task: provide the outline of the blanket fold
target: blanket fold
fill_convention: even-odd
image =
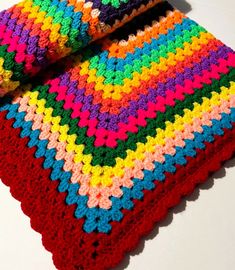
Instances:
[[[97,0],[92,1],[82,0],[24,0],[12,7],[0,13],[0,96],[2,96],[7,92],[14,90],[18,87],[20,83],[25,82],[37,74],[40,70],[66,56],[77,51],[92,42],[106,35],[158,3],[161,0],[136,0],[132,1],[126,0],[117,0],[113,1]]]

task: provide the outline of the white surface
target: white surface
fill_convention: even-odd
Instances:
[[[235,270],[235,219],[234,215],[235,199],[235,160],[229,162],[230,168],[224,169],[218,173],[212,188],[207,188],[214,182],[210,179],[200,190],[199,198],[194,201],[198,194],[198,190],[194,192],[187,204],[186,211],[181,211],[185,205],[185,201],[176,209],[179,213],[173,215],[173,221],[168,225],[170,218],[162,224],[157,235],[156,234],[157,230],[150,236],[151,240],[143,241],[138,249],[138,256],[131,256],[128,264],[129,257],[116,269],[139,270],[145,269],[150,270],[167,270],[171,269],[178,270]],[[51,254],[44,249],[41,243],[41,236],[31,229],[29,219],[22,212],[20,208],[20,203],[11,197],[8,189],[0,181],[0,270],[54,270],[55,268],[52,262]],[[234,29],[235,23],[235,0],[187,0],[191,5],[191,11],[187,12],[189,16],[205,27],[225,43],[229,45],[235,49],[235,33]],[[6,8],[18,1],[16,0],[9,0],[5,2],[1,0],[0,9]],[[182,4],[183,0],[171,0],[177,6],[185,8]],[[222,176],[226,172],[226,176]]]

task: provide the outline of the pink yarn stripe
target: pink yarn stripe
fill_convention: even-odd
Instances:
[[[183,132],[175,131],[175,139],[167,138],[165,142],[165,146],[157,145],[156,144],[155,153],[145,152],[144,161],[136,160],[134,168],[125,168],[123,177],[112,177],[113,183],[111,187],[91,187],[89,184],[90,175],[81,174],[82,164],[73,162],[74,156],[73,152],[68,153],[65,148],[67,143],[58,141],[59,134],[58,132],[52,133],[48,133],[51,128],[51,123],[44,124],[42,121],[43,119],[43,114],[36,114],[37,106],[28,105],[29,97],[19,97],[13,102],[19,104],[19,112],[23,111],[26,112],[25,120],[33,122],[32,130],[39,129],[41,130],[40,139],[47,139],[49,142],[47,149],[55,148],[57,150],[56,159],[58,160],[65,159],[64,170],[67,171],[72,171],[73,175],[71,179],[72,182],[80,184],[79,195],[89,195],[88,207],[93,207],[98,205],[103,208],[108,209],[111,205],[110,196],[119,197],[122,195],[121,186],[131,188],[133,184],[132,177],[136,178],[143,179],[143,170],[154,170],[153,161],[164,162],[164,155],[167,154],[174,155],[176,146],[184,147],[184,139],[194,139],[193,132],[202,132],[202,125],[211,125],[211,119],[220,119],[223,112],[230,113],[230,108],[235,106],[235,95],[232,95],[230,101],[221,100],[221,106],[214,106],[210,112],[204,112],[202,118],[195,118],[191,126],[190,124],[184,124]],[[100,198],[98,200],[98,194]]]
[[[128,119],[128,124],[123,123],[119,123],[120,130],[116,131],[107,130],[103,128],[97,129],[97,119],[88,119],[90,113],[87,111],[81,111],[82,103],[73,103],[74,95],[69,95],[65,96],[66,90],[67,92],[67,87],[63,86],[58,86],[58,81],[51,81],[51,87],[49,90],[50,93],[56,92],[59,94],[56,99],[57,101],[64,100],[65,102],[64,108],[73,110],[71,117],[74,118],[80,117],[82,119],[78,124],[79,127],[83,127],[88,126],[87,135],[89,137],[96,135],[96,138],[94,143],[96,147],[105,145],[113,148],[117,146],[117,140],[123,140],[127,139],[126,133],[129,132],[134,133],[138,132],[137,126],[146,126],[146,118],[155,118],[157,110],[164,113],[166,106],[175,106],[175,100],[184,100],[186,94],[194,94],[194,88],[202,88],[204,83],[210,84],[212,79],[220,79],[220,73],[227,74],[229,71],[228,67],[235,67],[235,53],[230,53],[227,60],[223,59],[219,59],[219,66],[212,64],[210,68],[212,71],[203,70],[203,76],[195,75],[193,81],[189,80],[188,79],[184,81],[184,86],[178,85],[176,87],[176,91],[166,91],[166,97],[157,97],[156,101],[150,102],[148,104],[148,110],[137,110],[137,117],[129,116]]]

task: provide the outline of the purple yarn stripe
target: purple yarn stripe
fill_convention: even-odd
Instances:
[[[90,111],[90,119],[95,119],[99,120],[99,125],[98,123],[97,128],[104,128],[111,131],[118,131],[119,127],[118,123],[128,123],[128,117],[131,116],[137,117],[137,109],[142,109],[146,110],[148,102],[156,99],[157,96],[165,96],[166,90],[175,91],[176,89],[176,85],[184,85],[184,80],[186,79],[193,80],[194,75],[202,75],[202,70],[208,70],[212,64],[218,64],[218,59],[223,58],[227,58],[228,54],[233,51],[225,45],[223,45],[218,47],[217,51],[210,51],[208,57],[202,57],[201,62],[199,63],[195,63],[191,69],[186,67],[182,73],[176,73],[174,78],[168,78],[166,83],[159,82],[155,89],[149,88],[147,95],[140,94],[138,101],[130,101],[128,107],[122,108],[119,115],[112,114],[108,113],[100,113],[99,111],[101,106],[98,104],[92,104],[93,99],[93,95],[86,96],[84,95],[85,89],[77,89],[77,82],[73,81],[70,81],[70,77],[69,73],[65,73],[59,77],[61,81],[60,84],[62,86],[68,86],[67,94],[73,94],[76,96],[73,103],[82,103],[81,111]]]
[[[46,56],[47,50],[48,49],[38,47],[39,36],[30,36],[30,30],[28,30],[24,29],[25,25],[26,24],[18,24],[18,22],[19,18],[10,19],[10,18],[12,14],[13,13],[5,11],[1,17],[0,21],[0,25],[7,25],[5,32],[12,31],[12,35],[13,37],[18,36],[19,38],[18,44],[27,44],[26,51],[26,53],[30,55],[34,54],[35,58],[36,56],[35,64],[39,65],[41,67],[46,67],[49,63]]]
[[[99,19],[100,21],[110,25],[114,24],[115,20],[120,20],[123,18],[124,14],[130,15],[133,10],[135,9],[139,9],[140,6],[148,4],[151,1],[147,0],[130,0],[126,3],[120,3],[120,7],[118,9],[114,7],[109,4],[103,5],[105,4],[102,4],[101,0],[93,0],[93,8],[98,8],[101,12],[99,16]],[[86,0],[86,2],[90,2],[90,0]],[[121,10],[122,12],[119,11]]]

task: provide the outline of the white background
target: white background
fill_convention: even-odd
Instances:
[[[131,270],[171,270],[235,270],[235,217],[234,213],[235,203],[235,159],[226,163],[225,167],[199,189],[190,196],[187,201],[183,201],[155,231],[150,235],[146,241],[142,241],[136,251],[126,258],[116,270],[126,269]],[[8,189],[0,182],[0,270],[55,270],[51,254],[44,249],[41,243],[41,236],[31,229],[29,219],[21,212],[20,203],[11,197]],[[235,0],[188,0],[188,5],[182,0],[169,1],[205,27],[225,43],[235,49]],[[6,8],[17,2],[17,0],[10,0],[6,1],[0,0],[0,9]]]

